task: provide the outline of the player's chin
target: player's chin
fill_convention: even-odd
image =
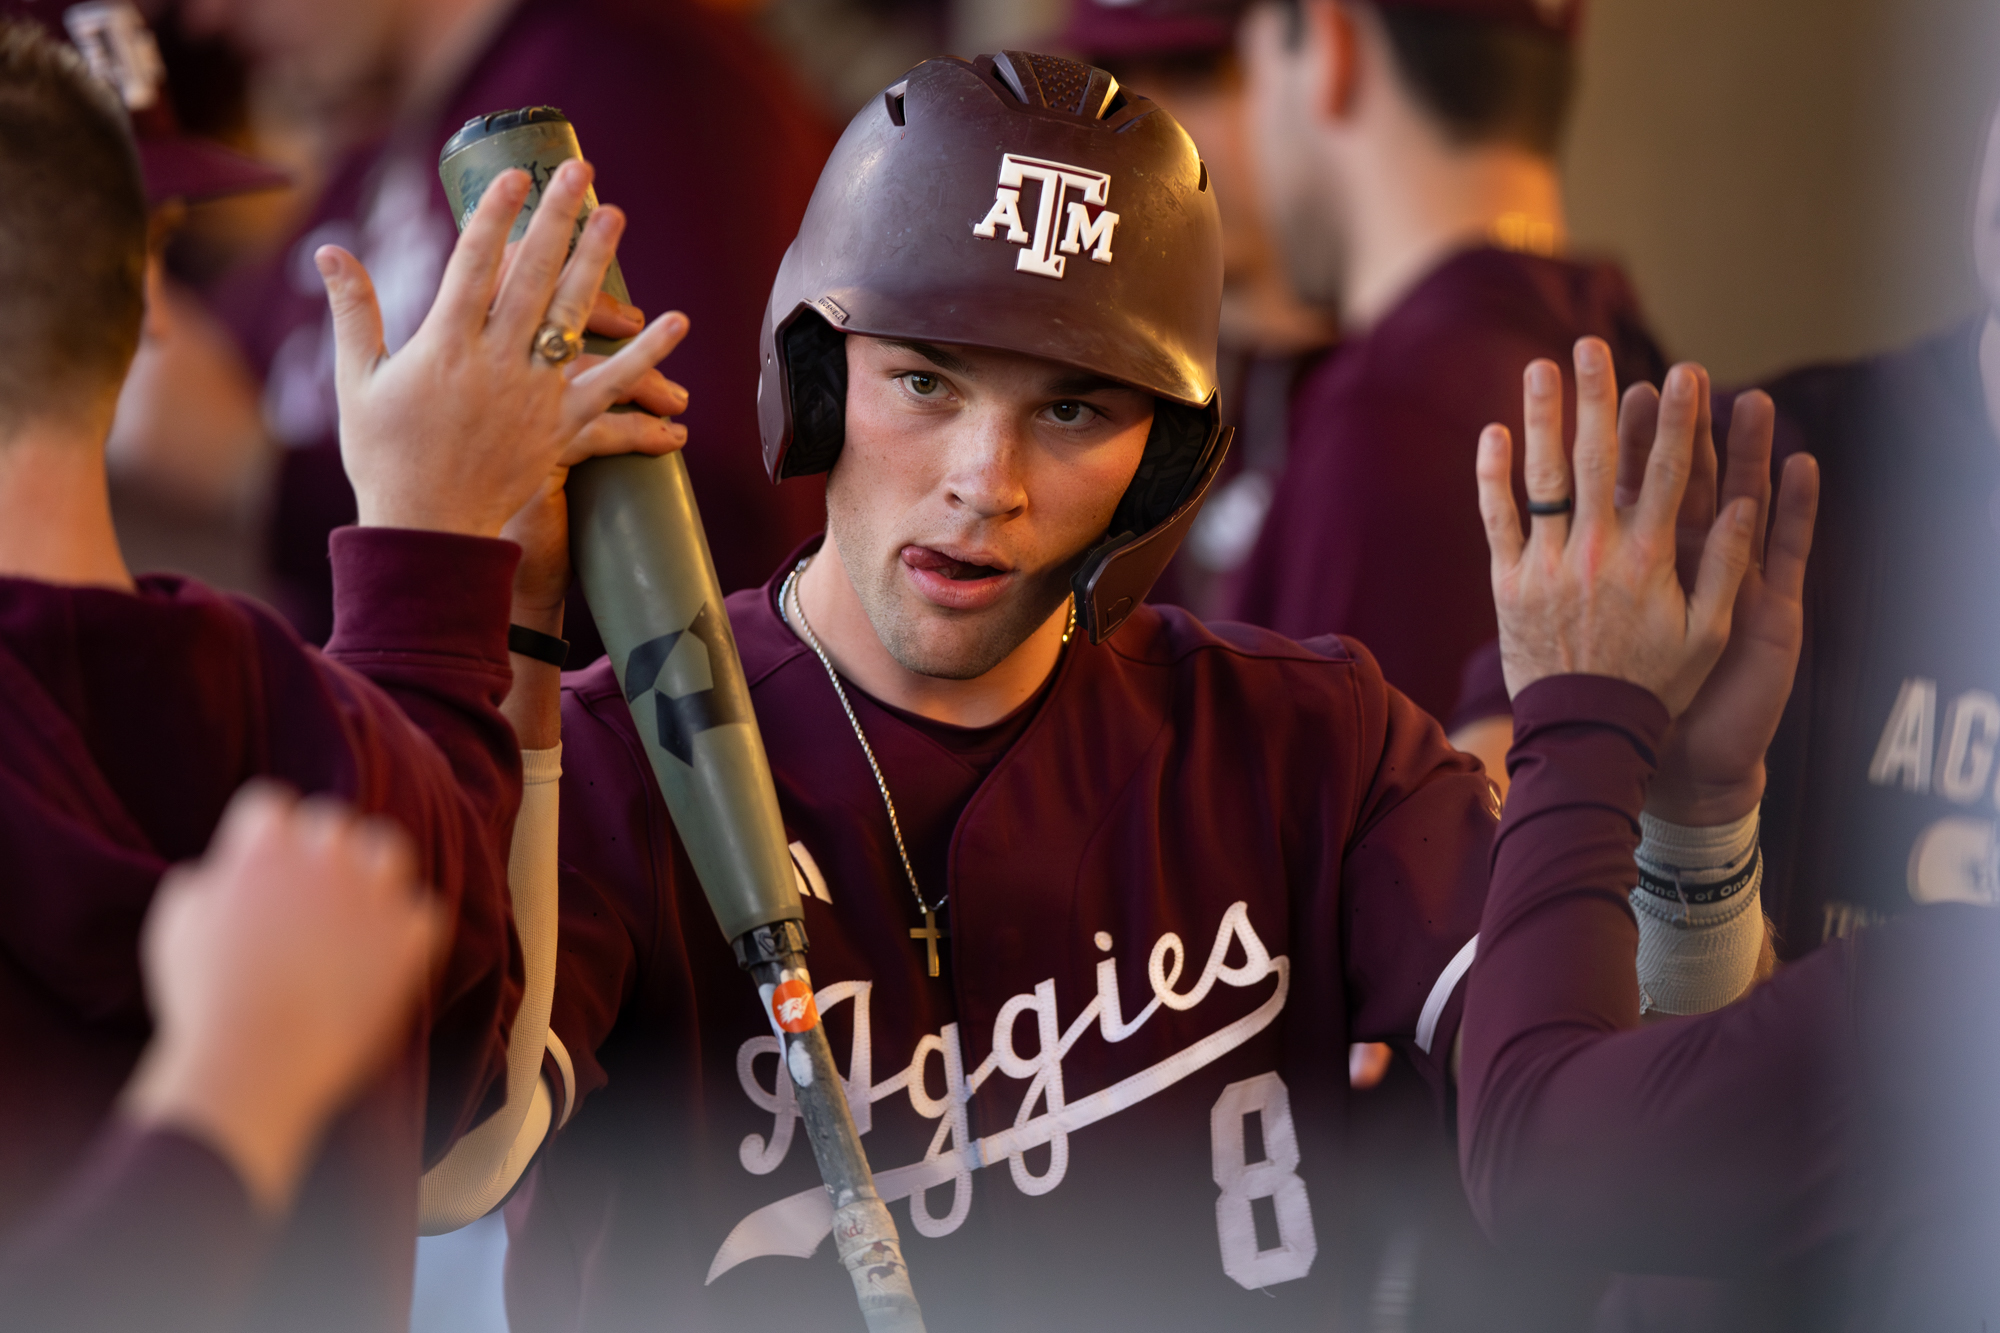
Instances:
[[[1006,660],[1034,630],[1033,619],[1010,601],[978,613],[949,613],[920,602],[914,607],[907,606],[895,633],[885,636],[885,645],[903,668],[926,677],[954,680],[970,680],[985,675]]]

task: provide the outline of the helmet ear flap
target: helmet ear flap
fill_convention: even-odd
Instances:
[[[1207,409],[1178,408],[1183,417],[1167,427],[1175,432],[1190,419],[1204,424],[1202,436],[1181,436],[1187,474],[1170,509],[1133,519],[1130,526],[1113,525],[1110,536],[1089,552],[1072,578],[1072,593],[1079,607],[1080,618],[1091,643],[1101,643],[1118,629],[1151,589],[1190,528],[1227,455],[1233,431],[1219,424],[1212,399]],[[1158,497],[1169,495],[1166,469],[1157,469],[1152,489]],[[1156,413],[1154,436],[1149,437],[1148,454],[1161,431],[1162,417]],[[1118,514],[1126,513],[1123,500]]]
[[[1109,533],[1146,533],[1170,517],[1188,497],[1208,460],[1207,451],[1213,444],[1219,413],[1213,397],[1207,405],[1192,407],[1165,399],[1156,399],[1153,423],[1139,467],[1114,512]]]
[[[792,439],[783,459],[778,479],[827,472],[832,468],[844,443],[845,400],[847,389],[846,336],[809,307],[802,307],[781,333],[779,341],[786,364],[786,379],[791,400]]]

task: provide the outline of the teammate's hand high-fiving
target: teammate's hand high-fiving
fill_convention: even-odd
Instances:
[[[1549,360],[1534,361],[1525,372],[1526,474],[1532,528],[1524,535],[1510,480],[1512,443],[1506,428],[1491,425],[1481,437],[1477,468],[1481,509],[1489,544],[1504,671],[1511,696],[1545,676],[1580,672],[1624,679],[1652,691],[1676,718],[1689,707],[1730,640],[1733,612],[1760,526],[1760,506],[1746,493],[1725,504],[1702,536],[1692,586],[1685,590],[1677,573],[1678,525],[1707,417],[1705,377],[1697,366],[1681,365],[1669,373],[1655,412],[1643,394],[1627,407],[1656,417],[1638,486],[1620,496],[1619,402],[1607,347],[1587,337],[1576,344],[1577,426],[1573,468],[1563,449],[1562,372]]]
[[[655,320],[613,357],[580,370],[572,366],[584,329],[604,320],[595,300],[623,230],[624,216],[613,206],[595,209],[579,230],[577,220],[593,177],[588,164],[574,161],[554,173],[520,244],[509,248],[507,237],[531,185],[525,172],[506,171],[489,187],[452,252],[437,299],[416,334],[395,354],[386,353],[380,309],[367,273],[356,257],[333,245],[315,254],[333,310],[342,455],[364,525],[427,529],[491,537],[542,489],[554,470],[582,453],[664,451],[685,442],[683,426],[636,412],[599,427],[594,424],[614,402],[635,398],[657,411],[675,393],[652,369],[686,333],[687,317],[673,311]]]
[[[1677,519],[1678,563],[1684,589],[1697,578],[1701,553],[1719,509],[1748,500],[1755,520],[1750,559],[1734,600],[1728,645],[1689,706],[1676,719],[1661,747],[1658,770],[1648,788],[1647,812],[1681,826],[1708,827],[1731,823],[1757,808],[1765,786],[1765,759],[1790,695],[1803,641],[1803,587],[1818,499],[1818,467],[1812,455],[1797,453],[1785,460],[1774,511],[1771,468],[1775,410],[1761,390],[1736,397],[1727,438],[1727,468],[1720,468],[1711,427],[1708,375],[1694,366],[1702,405],[1696,423],[1690,477]],[[1628,388],[1620,411],[1619,503],[1633,503],[1643,482],[1658,424],[1661,396],[1648,384]]]

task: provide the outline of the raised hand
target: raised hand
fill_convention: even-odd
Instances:
[[[1730,639],[1732,613],[1758,525],[1749,497],[1732,499],[1704,532],[1692,589],[1685,592],[1677,572],[1678,522],[1694,465],[1695,437],[1706,410],[1704,378],[1696,367],[1677,366],[1668,375],[1639,486],[1626,504],[1618,503],[1618,393],[1608,349],[1600,340],[1585,338],[1575,347],[1578,413],[1573,472],[1563,448],[1561,372],[1554,363],[1538,359],[1525,371],[1526,477],[1530,504],[1570,507],[1569,511],[1536,515],[1525,537],[1511,484],[1512,437],[1503,426],[1489,426],[1480,439],[1477,468],[1481,511],[1488,539],[1504,672],[1510,695],[1549,675],[1579,673],[1622,678],[1650,690],[1676,718],[1688,708]]]
[[[501,534],[521,546],[524,554],[516,575],[513,620],[554,635],[561,632],[563,602],[570,583],[567,500],[564,488],[570,468],[589,458],[629,453],[659,454],[683,447],[686,429],[677,425],[663,432],[649,413],[665,416],[686,411],[688,390],[650,369],[625,397],[643,412],[605,412],[571,440],[534,496],[508,520]],[[587,328],[594,333],[613,338],[635,335],[643,326],[642,313],[599,292]],[[572,373],[583,373],[604,359],[586,353],[571,363]],[[674,333],[669,350],[680,342],[681,332]],[[678,329],[684,332],[688,324],[683,316]]]
[[[1728,442],[1728,465],[1719,480],[1708,412],[1708,384],[1704,373],[1691,476],[1677,521],[1680,568],[1684,585],[1694,574],[1702,542],[1720,506],[1747,500],[1755,516],[1751,562],[1737,591],[1728,646],[1689,706],[1676,721],[1662,745],[1659,768],[1648,790],[1647,810],[1659,818],[1688,826],[1714,826],[1738,820],[1758,806],[1764,788],[1764,756],[1775,734],[1792,687],[1803,636],[1802,592],[1818,496],[1818,464],[1807,454],[1786,459],[1773,512],[1770,476],[1774,408],[1763,392],[1745,393],[1735,401]],[[1636,385],[1626,393],[1620,416],[1619,503],[1632,503],[1644,475],[1659,414],[1659,396],[1649,385]]]
[[[379,307],[364,266],[340,247],[324,246],[315,254],[333,310],[342,455],[357,496],[360,523],[493,536],[536,494],[588,427],[594,430],[585,447],[608,452],[679,447],[686,431],[674,423],[636,413],[608,428],[595,423],[614,402],[660,388],[652,368],[683,335],[688,321],[675,311],[651,323],[614,357],[580,368],[559,366],[532,350],[538,332],[546,323],[579,335],[596,307],[598,290],[624,227],[623,214],[611,206],[597,208],[577,235],[576,222],[593,175],[587,163],[569,162],[556,171],[521,242],[510,251],[506,237],[530,187],[525,172],[505,172],[489,187],[458,240],[433,307],[411,341],[392,356],[385,352]]]
[[[285,1208],[328,1118],[386,1059],[403,1033],[446,931],[442,915],[417,883],[412,852],[402,830],[382,819],[361,819],[323,797],[301,803],[271,784],[251,784],[234,797],[202,862],[174,869],[163,881],[145,926],[141,949],[155,1034],[125,1094],[125,1113],[145,1123],[169,1125],[204,1139],[237,1169],[253,1197],[273,1214]]]

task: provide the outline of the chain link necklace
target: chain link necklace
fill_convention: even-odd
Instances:
[[[948,893],[933,903],[926,900],[919,886],[900,826],[899,814],[883,772],[836,669],[805,616],[798,592],[799,579],[813,558],[809,556],[799,561],[781,586],[779,600],[781,613],[788,623],[795,627],[823,666],[871,770],[883,802],[899,858],[913,896],[924,917],[924,926],[909,930],[910,938],[925,942],[929,977],[940,976],[939,941],[949,935],[936,924],[936,912],[946,907]],[[1076,629],[1076,604],[1072,596],[1062,642],[1066,646]]]

